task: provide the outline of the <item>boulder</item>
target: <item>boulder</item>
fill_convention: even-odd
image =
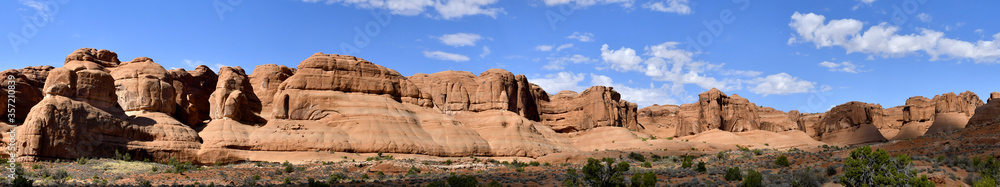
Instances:
[[[171,77],[164,68],[147,57],[138,57],[132,61],[123,63],[118,67],[110,72],[114,80],[118,102],[124,110],[129,112],[136,111],[161,112],[173,115],[176,109],[175,95],[176,93],[173,86]]]
[[[68,55],[65,59],[64,65],[63,67],[76,70],[81,68],[86,69],[95,69],[102,70],[105,68],[113,68],[119,66],[121,62],[120,62],[116,53],[105,49],[101,49],[99,50],[91,48],[80,48]]]

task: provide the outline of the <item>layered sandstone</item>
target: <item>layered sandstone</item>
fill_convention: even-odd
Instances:
[[[603,126],[622,127],[635,130],[644,128],[636,121],[636,104],[621,99],[621,95],[611,87],[595,86],[587,89],[581,93],[577,93],[572,91],[563,91],[553,96],[549,97],[549,101],[541,101],[541,113],[540,117],[542,122],[558,132],[574,132]]]
[[[21,124],[27,116],[30,109],[43,99],[44,94],[42,89],[46,80],[49,71],[53,70],[53,66],[35,66],[21,69],[11,69],[0,72],[0,79],[4,82],[0,88],[1,93],[0,96],[0,106],[7,107],[9,101],[8,94],[13,93],[16,102],[13,103],[14,110],[14,121],[4,120],[5,123]],[[12,84],[8,81],[14,81]],[[10,89],[13,85],[13,90]]]
[[[798,116],[791,116],[784,112],[768,107],[759,107],[740,96],[735,94],[729,96],[717,89],[713,88],[708,91],[699,94],[699,100],[697,103],[680,105],[678,122],[679,126],[676,131],[676,136],[681,136],[694,135],[706,131],[716,129],[731,132],[744,132],[754,130],[764,130],[776,132],[799,129],[799,125],[794,119]]]

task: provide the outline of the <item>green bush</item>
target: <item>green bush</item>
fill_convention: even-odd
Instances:
[[[584,180],[591,186],[625,186],[625,180],[623,173],[628,171],[630,168],[629,162],[619,162],[616,164],[614,159],[610,158],[603,158],[604,165],[601,160],[599,160],[592,158],[588,159],[588,164],[583,167]]]
[[[195,166],[190,161],[181,163],[175,158],[172,157],[168,159],[167,165],[169,165],[173,167],[172,169],[166,171],[166,172],[171,173],[175,173],[180,174],[190,170],[195,169]]]
[[[787,156],[783,155],[780,155],[774,162],[775,165],[786,167],[790,165],[789,161],[788,160]]]
[[[340,179],[341,180],[347,179],[347,176],[345,174],[341,173],[334,173],[336,174],[331,174],[328,179],[328,183],[333,184],[339,183]]]
[[[692,164],[692,159],[689,157],[685,157],[682,162],[682,166],[680,167],[685,168],[691,168]]]
[[[580,186],[580,181],[579,177],[580,177],[576,169],[571,168],[566,170],[565,178],[563,182],[563,186],[569,187],[573,187]]]
[[[706,166],[704,162],[700,162],[697,164],[696,171],[701,172],[706,172],[707,170]]]
[[[414,166],[410,166],[412,167],[408,170],[406,175],[408,176],[411,175],[415,175],[420,173],[422,171]]]
[[[864,146],[851,151],[850,156],[845,160],[844,167],[844,175],[840,177],[840,183],[849,186],[935,186],[932,182],[924,176],[920,177],[916,176],[916,170],[911,168],[912,162],[908,155],[902,154],[892,157],[884,150],[878,149],[873,151],[870,146]]]
[[[647,168],[651,168],[652,166],[650,162],[646,161],[647,162],[644,162],[640,165],[643,167]]]
[[[763,180],[762,174],[757,171],[751,169],[747,171],[747,175],[744,179],[742,183],[742,187],[762,187],[762,178]]]
[[[731,167],[733,168],[729,168],[725,174],[724,179],[728,181],[738,181],[743,179],[743,177],[739,167]]]
[[[539,162],[535,161],[532,161],[527,165],[532,166],[540,166],[541,164]]]
[[[76,164],[82,165],[86,165],[88,161],[88,159],[86,158],[80,157],[82,158],[78,158],[76,162],[78,163]]]
[[[971,185],[974,187],[996,187],[997,185],[996,180],[990,177],[982,177],[974,183]]]
[[[655,173],[651,171],[648,172],[642,172],[634,174],[631,178],[631,186],[634,187],[656,187],[657,177]]]
[[[447,178],[447,183],[452,187],[475,187],[480,185],[479,181],[475,178],[475,177],[462,174],[464,175],[462,175],[457,176],[453,174]]]
[[[831,165],[826,168],[826,172],[827,176],[832,176],[838,173],[837,172],[835,165]]]
[[[644,155],[637,153],[633,152],[629,152],[631,153],[627,156],[631,159],[635,160],[639,162],[644,162],[646,161]]]

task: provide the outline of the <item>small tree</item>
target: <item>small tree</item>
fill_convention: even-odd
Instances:
[[[566,170],[567,174],[566,172],[565,178],[563,182],[563,186],[570,187],[575,187],[580,185],[579,176],[576,169],[570,168]]]
[[[692,159],[689,157],[687,157],[685,156],[682,162],[682,166],[680,167],[685,168],[691,168],[692,164]]]
[[[588,159],[588,164],[583,167],[584,179],[590,186],[600,187],[617,186],[625,186],[623,173],[628,171],[630,166],[627,162],[619,162],[616,164],[614,159],[610,158],[603,158],[604,165],[601,160],[599,160],[592,158]]]
[[[744,179],[742,185],[744,187],[762,187],[762,174],[754,170],[751,169],[747,171],[747,175]]]
[[[911,168],[911,161],[908,155],[902,154],[892,157],[884,150],[878,149],[873,151],[870,146],[864,146],[851,151],[849,158],[845,159],[844,170],[845,175],[840,177],[840,182],[846,186],[935,186],[932,182],[924,176],[916,177],[916,170]]]
[[[650,171],[648,172],[641,172],[634,174],[631,178],[631,186],[634,187],[655,187],[657,182],[656,175],[654,172]]]
[[[790,165],[790,164],[787,157],[784,155],[780,155],[775,161],[774,163],[779,166],[781,166],[786,167]]]
[[[701,172],[706,172],[707,170],[706,166],[704,162],[700,162],[697,164],[696,171]]]
[[[725,174],[724,179],[728,181],[735,181],[742,180],[743,177],[739,167],[731,167],[733,168],[729,168]]]

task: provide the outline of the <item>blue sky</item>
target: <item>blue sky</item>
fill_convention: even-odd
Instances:
[[[200,63],[211,66],[241,66],[251,71],[255,65],[274,63],[293,67],[315,52],[355,55],[408,75],[459,69],[477,74],[493,67],[524,75],[553,94],[565,89],[581,91],[593,85],[613,86],[625,99],[641,105],[690,103],[697,100],[697,94],[714,87],[749,99],[757,104],[785,111],[823,112],[835,105],[851,101],[879,103],[886,108],[903,104],[907,98],[970,90],[983,97],[1000,90],[999,73],[1000,44],[999,1],[871,0],[813,1],[581,0],[370,0],[240,1],[236,0],[122,1],[21,0],[0,2],[0,30],[8,41],[0,46],[1,70],[39,65],[61,66],[66,55],[78,48],[88,47],[116,51],[123,62],[146,55],[167,68],[192,68]]]

